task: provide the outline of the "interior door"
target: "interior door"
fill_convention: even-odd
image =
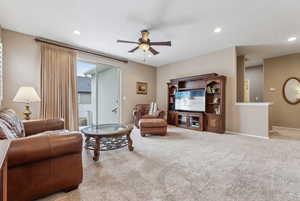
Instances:
[[[99,71],[98,78],[98,101],[99,105],[98,109],[99,119],[100,124],[117,123],[121,122],[120,121],[120,70],[117,68],[113,67],[100,72]]]

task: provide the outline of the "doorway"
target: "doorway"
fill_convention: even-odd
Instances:
[[[116,67],[104,64],[87,62],[82,60],[77,60],[77,73],[78,103],[80,123],[80,128],[87,126],[102,124],[116,123],[120,122],[121,107],[120,106],[120,80],[121,76],[120,69]]]

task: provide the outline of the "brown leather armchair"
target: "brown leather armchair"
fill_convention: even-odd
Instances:
[[[19,130],[23,130],[25,136],[16,138],[12,140],[8,153],[8,170],[7,174],[8,184],[8,201],[31,201],[49,194],[60,191],[69,191],[78,187],[82,180],[83,175],[82,160],[82,135],[77,132],[69,132],[64,129],[64,121],[60,119],[52,120],[41,120],[24,122],[24,125],[21,121],[12,123],[18,124]],[[1,117],[2,111],[0,113],[0,136],[7,135],[10,130],[12,134],[16,129],[16,125],[12,125],[11,122],[7,122]]]
[[[149,115],[150,104],[139,104],[135,106],[133,112],[134,119],[134,123],[137,128],[139,128],[139,120],[142,119],[155,119],[160,118],[158,119],[163,119],[165,115],[165,112],[162,110],[157,110],[156,114],[152,115]]]

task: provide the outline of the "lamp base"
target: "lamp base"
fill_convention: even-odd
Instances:
[[[25,107],[25,109],[23,113],[24,114],[24,118],[25,120],[29,120],[32,118],[30,116],[32,113],[30,109],[30,105],[28,104],[26,104]]]

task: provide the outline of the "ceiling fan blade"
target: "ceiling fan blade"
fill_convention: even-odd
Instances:
[[[164,42],[150,42],[150,45],[165,46],[171,46],[171,41],[168,41]]]
[[[149,51],[154,55],[156,55],[160,53],[154,49],[151,47],[150,46]]]
[[[138,42],[130,41],[121,40],[117,40],[118,43],[126,43],[139,44]]]
[[[137,47],[127,52],[132,53],[135,51],[140,47],[138,45]]]

